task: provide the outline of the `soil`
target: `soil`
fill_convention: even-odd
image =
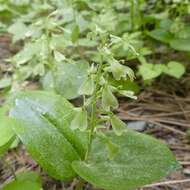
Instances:
[[[11,40],[9,36],[7,35],[5,36],[0,36],[0,73],[1,75],[6,73],[9,69],[9,64],[7,64],[6,59],[10,57],[15,51],[16,50],[12,47],[11,42]]]
[[[167,77],[163,77],[157,81],[150,87],[145,87],[138,96],[138,100],[132,101],[133,100],[120,99],[120,107],[116,111],[119,117],[126,122],[133,121],[142,121],[146,122],[146,126],[143,130],[143,132],[154,136],[167,144],[176,156],[177,160],[181,163],[182,167],[178,171],[174,172],[166,178],[154,184],[138,189],[139,190],[190,190],[190,136],[187,135],[187,130],[190,129],[190,75],[188,71],[182,80],[177,80]],[[29,155],[23,146],[19,144],[19,147],[11,150],[5,155],[4,159],[13,169],[17,173],[24,171],[30,171],[34,170],[40,172],[43,178],[43,186],[45,190],[71,190],[75,187],[76,181],[67,184],[54,180],[47,176]],[[3,60],[8,57],[14,52],[11,48],[9,37],[5,36],[0,38],[0,76],[4,75],[9,67],[9,65]],[[13,176],[9,167],[1,160],[0,165],[0,189],[5,181],[10,181]],[[87,183],[84,190],[96,190]]]

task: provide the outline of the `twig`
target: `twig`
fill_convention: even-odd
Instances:
[[[154,120],[158,122],[163,122],[164,123],[176,125],[184,127],[190,128],[190,125],[188,124],[183,123],[175,121],[170,120],[156,119]]]
[[[4,163],[2,164],[6,164],[5,165],[10,171],[15,180],[17,179],[15,172],[15,171],[11,165],[8,163],[10,162],[8,162],[4,159],[0,160]]]
[[[178,150],[189,151],[190,150],[190,146],[182,145],[177,146],[172,144],[169,145],[171,149]]]
[[[174,180],[162,182],[148,185],[144,186],[145,187],[150,187],[161,186],[175,184],[181,183],[185,183],[190,182],[190,179],[185,179],[183,180]]]
[[[153,121],[150,121],[150,123],[152,123],[166,129],[178,134],[185,136],[186,136],[186,133],[172,127],[170,127],[166,125]]]
[[[185,113],[190,113],[190,111],[186,111],[182,112],[183,111],[179,111],[177,112],[165,113],[161,113],[150,115],[147,116],[150,117],[160,117],[163,116],[161,117],[170,116],[183,115]]]
[[[143,121],[154,124],[161,127],[171,131],[178,134],[185,136],[186,136],[186,133],[174,128],[175,127],[170,127],[166,125],[160,123],[151,119],[149,119],[139,116],[141,117],[126,116],[120,115],[120,118],[124,120],[134,120]]]
[[[190,161],[181,161],[180,164],[184,166],[190,165]]]

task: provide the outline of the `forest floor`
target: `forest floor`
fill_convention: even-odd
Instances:
[[[182,80],[177,80],[166,77],[162,78],[158,81],[154,82],[153,85],[144,88],[138,96],[138,100],[133,101],[124,99],[120,99],[120,107],[116,111],[120,118],[130,125],[130,127],[132,122],[140,131],[154,136],[167,144],[176,156],[177,160],[180,162],[182,167],[178,171],[174,172],[166,178],[159,182],[139,189],[137,190],[190,190],[190,135],[188,136],[186,132],[190,127],[190,75],[186,74]],[[65,184],[54,180],[48,177],[31,158],[25,150],[23,146],[20,145],[18,149],[13,149],[6,154],[4,158],[11,167],[17,173],[24,171],[36,170],[42,173],[44,185],[44,190],[72,190],[75,185],[75,181],[70,184]],[[5,37],[0,37],[0,75],[2,75],[8,68],[4,59],[9,57],[15,50],[11,47],[9,38]],[[9,167],[2,163],[0,163],[0,190],[1,188],[1,184],[7,180],[11,180],[12,176],[12,172]],[[88,184],[86,184],[85,190],[95,190]],[[1,95],[0,97],[0,101],[2,101]]]

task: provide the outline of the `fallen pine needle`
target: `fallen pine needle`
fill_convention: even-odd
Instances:
[[[148,185],[144,186],[145,187],[150,187],[161,186],[174,184],[183,183],[190,182],[190,179],[186,179],[182,180],[174,180],[162,182]]]

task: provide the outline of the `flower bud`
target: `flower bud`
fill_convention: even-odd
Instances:
[[[118,116],[113,115],[112,117],[111,115],[111,124],[114,131],[116,135],[121,136],[123,133],[124,132],[126,131],[126,124],[117,117]]]
[[[73,130],[78,129],[82,131],[85,131],[87,128],[88,123],[87,120],[87,111],[85,109],[81,109],[81,107],[77,112],[74,118],[71,123],[70,128]]]

